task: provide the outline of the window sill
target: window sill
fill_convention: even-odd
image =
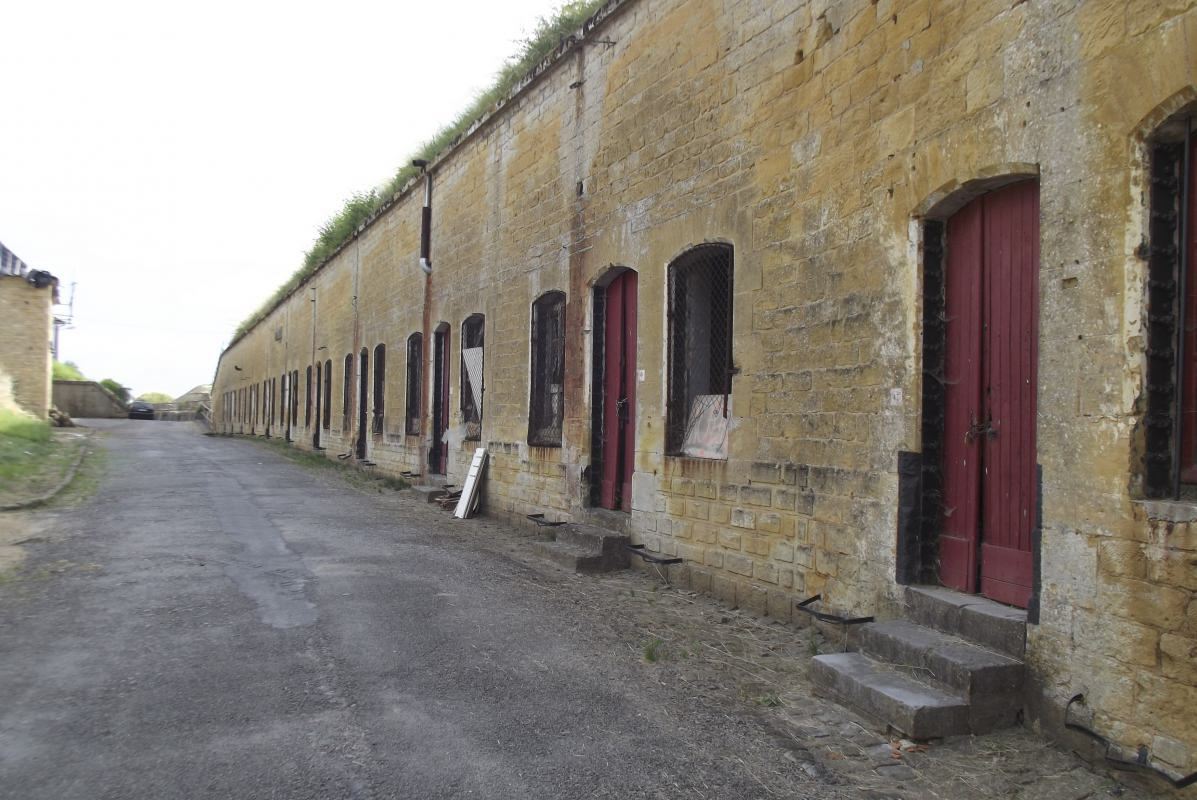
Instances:
[[[1197,522],[1197,501],[1179,500],[1141,500],[1136,502],[1143,507],[1149,520],[1156,520],[1174,523],[1186,523]]]
[[[696,462],[704,464],[726,464],[728,460],[727,456],[719,457],[711,457],[677,453],[667,453],[665,458],[678,462]]]

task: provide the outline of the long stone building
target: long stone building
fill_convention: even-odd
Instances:
[[[515,517],[533,513],[623,528],[649,551],[683,557],[682,579],[725,600],[788,620],[807,597],[834,614],[888,618],[909,613],[912,587],[948,587],[936,596],[952,614],[996,600],[1025,633],[1024,721],[1057,733],[1068,713],[1129,757],[1176,777],[1197,769],[1197,464],[1197,156],[1189,131],[1197,88],[1197,3],[1181,0],[977,0],[611,0],[527,80],[221,355],[213,388],[215,425],[229,433],[290,437],[295,445],[460,483],[476,446],[489,449],[483,511]]]
[[[39,419],[47,419],[51,405],[54,334],[53,306],[58,300],[58,279],[46,271],[32,269],[0,242],[0,411],[14,407]]]

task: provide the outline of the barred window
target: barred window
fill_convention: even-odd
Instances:
[[[312,400],[313,376],[312,367],[309,365],[306,369],[306,382],[305,405],[305,428],[310,428],[311,424]]]
[[[298,393],[299,377],[299,370],[293,370],[291,376],[291,423],[292,427],[298,427],[299,399]]]
[[[385,345],[380,343],[374,349],[373,403],[372,434],[381,435],[384,430],[385,384],[385,360],[386,350]]]
[[[330,430],[331,412],[332,371],[331,364],[331,360],[329,359],[324,362],[323,407],[323,429]]]
[[[727,458],[728,406],[732,375],[736,372],[732,359],[732,307],[733,251],[731,245],[711,244],[693,248],[674,260],[668,267],[668,380],[666,446],[668,454],[708,458]]]
[[[1197,500],[1197,235],[1193,234],[1197,221],[1197,137],[1190,134],[1189,110],[1164,123],[1152,137],[1148,263],[1146,343],[1146,387],[1144,492],[1149,497]]]
[[[551,291],[541,296],[532,306],[531,332],[531,383],[529,401],[529,444],[536,446],[561,446],[563,415],[565,312],[565,294],[559,291]]]
[[[352,354],[347,354],[344,360],[342,413],[343,415],[342,426],[342,430],[345,434],[350,430],[351,424],[352,372],[353,374],[353,358]]]
[[[422,341],[422,334],[417,332],[410,335],[407,341],[406,404],[405,432],[410,435],[418,435],[421,430],[421,419]]]
[[[461,409],[466,440],[479,440],[481,436],[481,426],[483,391],[484,339],[484,318],[482,314],[473,314],[464,321],[462,327],[461,374]]]

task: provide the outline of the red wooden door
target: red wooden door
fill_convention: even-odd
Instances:
[[[637,272],[627,271],[618,276],[606,289],[604,327],[604,366],[602,468],[600,487],[600,505],[606,508],[631,511],[631,478],[634,467],[635,439],[636,337],[637,313]]]
[[[1025,608],[1031,593],[1031,534],[1036,522],[1036,415],[1038,308],[1039,234],[1038,185],[1027,181],[985,196],[985,271],[986,325],[984,349],[986,383],[982,478],[981,592],[991,598]]]
[[[448,428],[449,414],[449,327],[445,325],[434,333],[434,364],[432,448],[430,454],[430,463],[435,474],[447,475],[448,445],[444,440]]]
[[[945,367],[944,492],[944,517],[939,539],[940,579],[944,585],[966,592],[977,591],[977,544],[979,513],[980,463],[979,445],[973,431],[981,412],[981,378],[982,205],[981,201],[973,201],[948,221],[945,274]]]
[[[1037,182],[1023,182],[992,192],[970,203],[949,221],[945,283],[946,312],[944,524],[940,542],[940,579],[946,586],[980,593],[1005,603],[1026,607],[1031,591],[1031,534],[1036,521],[1036,398],[1037,384],[1039,217]]]

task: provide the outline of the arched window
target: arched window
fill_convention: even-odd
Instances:
[[[731,245],[709,244],[691,249],[674,260],[668,267],[668,378],[666,448],[668,454],[712,458],[727,458],[728,405],[732,376],[735,372],[732,359],[732,327],[733,251]]]
[[[565,293],[550,290],[533,303],[531,321],[531,380],[529,400],[529,424],[528,443],[535,446],[561,446],[564,409],[564,351],[565,329]]]
[[[324,363],[324,378],[323,391],[324,395],[323,404],[323,429],[330,430],[331,414],[332,371],[330,358]]]
[[[380,436],[384,430],[385,384],[385,361],[386,349],[385,344],[379,343],[374,350],[373,402],[372,433]]]
[[[481,435],[483,388],[484,342],[484,318],[482,314],[474,314],[466,318],[462,325],[461,378],[460,404],[467,440],[479,440]]]
[[[1157,498],[1197,498],[1197,232],[1193,231],[1197,220],[1197,136],[1188,133],[1194,109],[1189,108],[1173,116],[1156,130],[1150,141],[1150,159],[1146,349],[1144,494]]]
[[[406,401],[405,432],[409,435],[416,435],[420,434],[421,412],[420,404],[421,394],[422,334],[417,332],[411,334],[407,340]]]

